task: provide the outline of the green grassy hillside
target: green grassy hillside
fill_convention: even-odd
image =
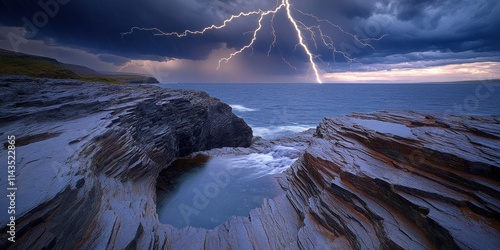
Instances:
[[[24,75],[32,77],[56,78],[59,79],[76,79],[80,77],[75,73],[56,64],[43,60],[32,59],[26,58],[12,58],[0,57],[0,75]]]
[[[42,57],[3,50],[0,49],[0,75],[22,75],[37,78],[73,79],[77,79],[92,82],[100,82],[117,84],[126,83],[157,83],[158,81],[152,77],[137,75],[107,75],[101,74],[89,68],[79,65],[63,64],[52,58]]]

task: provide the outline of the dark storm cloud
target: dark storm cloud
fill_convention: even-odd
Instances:
[[[157,27],[166,32],[200,29],[214,23],[219,24],[230,15],[243,11],[272,8],[277,2],[265,0],[146,0],[142,1],[124,0],[70,0],[68,4],[61,5],[58,14],[48,19],[47,25],[39,29],[34,39],[48,41],[52,44],[83,49],[91,53],[114,55],[100,58],[104,61],[118,64],[123,63],[123,58],[144,59],[163,61],[172,58],[203,60],[213,51],[225,44],[231,49],[239,48],[251,40],[251,32],[257,25],[255,17],[251,17],[231,25],[225,30],[209,32],[202,36],[173,37],[155,36],[150,32],[138,31],[122,38],[121,33],[129,31],[131,27]],[[359,38],[375,38],[387,34],[383,39],[372,43],[374,49],[361,47],[350,37],[334,27],[321,22],[321,28],[333,38],[337,48],[349,53],[365,64],[392,63],[403,60],[420,60],[414,57],[420,53],[436,51],[435,58],[427,57],[421,60],[460,59],[465,55],[471,58],[487,58],[488,53],[500,52],[500,8],[498,0],[374,0],[321,0],[299,1],[292,1],[296,8],[336,23]],[[264,64],[258,63],[252,67],[266,71],[274,68],[269,64],[278,64],[277,69],[284,74],[301,74],[303,70],[291,70],[283,61],[299,67],[308,61],[304,52],[297,48],[297,37],[283,12],[275,17],[274,24],[278,39],[270,54],[273,59]],[[37,1],[25,0],[2,0],[0,4],[0,25],[18,27],[23,25],[22,16],[32,21],[34,14],[42,10]],[[264,59],[272,42],[271,27],[267,25],[261,31],[258,41],[246,55],[254,54],[256,58],[246,57],[249,62]],[[314,47],[308,38],[312,50],[325,62],[345,62],[339,54],[334,54],[325,46]],[[308,25],[315,25],[315,20],[294,11],[295,16]],[[269,24],[269,17],[264,24]]]
[[[407,21],[418,18],[423,18],[426,14],[426,9],[439,7],[439,5],[447,4],[447,1],[443,0],[403,0],[399,1],[392,2],[397,13],[397,18],[404,21]]]
[[[500,2],[496,0],[414,0],[348,1],[328,1],[327,5],[322,5],[320,0],[314,0],[306,4],[302,3],[303,7],[323,18],[335,20],[346,30],[362,38],[367,37],[375,38],[387,34],[381,41],[371,43],[376,50],[362,49],[353,56],[360,58],[370,56],[375,53],[381,53],[386,55],[403,54],[415,52],[436,51],[449,51],[453,52],[474,51],[481,52],[500,51],[500,7]],[[369,28],[377,30],[373,35],[369,34]],[[313,6],[329,6],[324,8],[317,8],[315,13]],[[357,11],[349,11],[350,7]],[[356,46],[352,41],[351,45]]]
[[[313,13],[319,17],[324,18],[331,20],[346,18],[350,19],[355,18],[366,18],[370,17],[373,13],[375,5],[379,2],[388,2],[386,1],[378,1],[356,0],[340,0],[336,1],[322,0],[312,0],[308,1],[296,1],[292,3],[297,7],[307,12]]]
[[[103,62],[110,63],[115,65],[118,66],[122,65],[128,62],[129,60],[128,58],[117,56],[106,54],[102,54],[97,57]]]
[[[404,1],[393,1],[385,11],[381,9],[380,14],[387,14],[374,17],[384,25],[383,31],[390,35],[379,45],[383,51],[389,54],[402,53],[409,53],[417,51],[431,51],[436,50],[456,52],[469,51],[499,51],[500,31],[500,5],[498,1],[494,0],[473,1],[469,0],[445,1],[428,0],[428,1],[408,0]],[[396,19],[388,19],[392,14]]]
[[[166,31],[181,31],[185,29],[200,29],[209,23],[220,22],[217,11],[220,6],[213,4],[217,1],[191,1],[175,0],[171,1],[149,0],[144,1],[124,0],[111,0],[107,1],[91,0],[71,0],[67,5],[60,5],[60,10],[54,17],[50,18],[47,25],[39,29],[34,39],[54,38],[58,44],[85,48],[92,51],[99,52],[105,51],[125,56],[144,59],[150,55],[156,55],[192,59],[204,59],[212,49],[218,47],[221,42],[211,36],[203,37],[187,37],[183,39],[175,39],[171,37],[155,37],[149,32],[138,32],[134,35],[122,38],[121,33],[129,31],[131,27],[137,26],[142,27],[157,27]],[[21,17],[27,17],[32,23],[34,15],[43,9],[34,1],[28,0],[19,0],[17,1],[3,1],[0,7],[1,13],[0,24],[10,26],[20,26],[24,24]],[[225,1],[226,6],[232,1]]]

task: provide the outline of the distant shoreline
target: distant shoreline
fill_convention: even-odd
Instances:
[[[298,84],[321,85],[396,85],[419,84],[423,85],[442,84],[475,84],[480,83],[495,84],[500,83],[500,79],[488,79],[484,80],[470,80],[466,81],[444,82],[327,82],[323,83],[309,82],[167,82],[163,83],[163,81],[155,84],[167,84],[171,85],[178,84]]]
[[[104,74],[90,68],[80,65],[68,64],[62,63],[52,58],[37,56],[21,53],[4,50],[0,49],[0,76],[24,76],[38,78],[67,79],[73,79],[91,82],[100,82],[120,84],[127,83],[160,83],[157,79],[151,76],[128,73]]]

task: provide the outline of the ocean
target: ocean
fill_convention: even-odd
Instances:
[[[410,110],[438,114],[446,113],[460,115],[487,115],[500,114],[500,81],[490,81],[453,84],[318,84],[314,83],[268,84],[261,83],[235,84],[214,84],[210,83],[188,84],[157,84],[166,88],[198,90],[204,91],[228,104],[233,107],[233,112],[244,119],[252,128],[255,136],[259,136],[269,139],[288,134],[303,131],[317,126],[323,118],[349,114],[355,112],[369,113],[384,110]]]

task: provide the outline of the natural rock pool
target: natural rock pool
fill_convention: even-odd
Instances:
[[[232,216],[248,216],[250,210],[261,206],[263,198],[274,198],[284,192],[276,179],[282,171],[286,170],[293,162],[298,154],[294,148],[276,147],[267,153],[256,153],[239,156],[220,156],[209,159],[203,156],[199,156],[192,159],[179,160],[160,174],[157,185],[157,212],[161,223],[173,225],[178,228],[190,226],[212,229],[228,220]]]

